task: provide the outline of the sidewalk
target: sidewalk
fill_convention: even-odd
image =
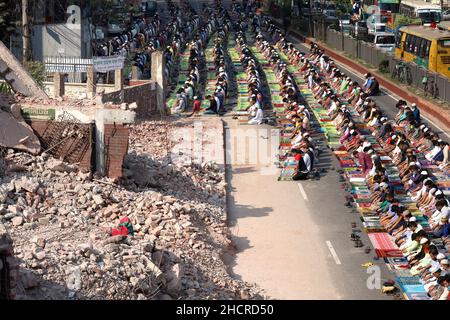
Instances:
[[[408,91],[408,89],[399,86],[377,72],[376,76],[381,86],[395,95],[410,103],[416,103],[420,108],[422,113],[433,121],[443,127],[446,131],[450,131],[450,111],[442,108]],[[358,63],[358,62],[344,56],[337,51],[329,48],[322,42],[313,38],[309,38],[304,36],[297,31],[291,29],[289,33],[306,44],[315,43],[330,57],[337,62],[344,65],[353,70],[361,74],[364,74],[369,72],[373,74],[374,71]],[[272,20],[280,27],[281,25],[279,21],[275,19]]]

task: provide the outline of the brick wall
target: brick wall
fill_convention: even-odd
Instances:
[[[129,134],[129,128],[121,124],[105,124],[104,129],[105,157],[105,161],[106,173],[108,177],[114,179],[122,177],[122,172],[123,162],[124,158],[128,152]]]
[[[80,163],[79,166],[82,171],[90,171],[92,163],[92,154],[93,150],[90,141],[86,141],[82,148],[82,156],[81,160],[77,159]],[[49,139],[44,137],[45,134],[51,124],[51,121],[41,121],[34,120],[26,122],[30,125],[41,142],[49,143]],[[70,138],[65,141],[62,145],[61,152],[55,157],[58,158],[67,154],[67,152],[71,147],[74,139]],[[66,158],[65,161],[70,162],[74,162],[70,158]],[[82,126],[90,127],[90,124],[79,124]]]
[[[142,118],[150,115],[156,113],[157,109],[156,100],[156,91],[154,86],[154,82],[148,82],[124,88],[124,103],[131,103],[136,102],[138,106],[138,110],[135,110],[138,117]],[[120,91],[115,91],[117,92],[105,93],[103,96],[103,102],[109,102],[120,103]]]

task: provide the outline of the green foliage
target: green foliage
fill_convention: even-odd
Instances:
[[[29,61],[25,66],[26,69],[38,84],[41,87],[45,86],[44,85],[44,81],[46,81],[45,65],[42,62],[38,61]]]
[[[9,84],[5,82],[0,82],[0,93],[7,94],[12,94],[13,92],[13,90]]]
[[[381,73],[389,73],[389,60],[384,60],[380,62],[379,67],[380,68],[378,68]]]
[[[419,25],[421,24],[421,20],[417,18],[415,19],[413,19],[401,14],[395,14],[394,24],[394,28],[396,28],[403,25],[408,25],[415,24]]]
[[[344,14],[351,13],[352,9],[352,5],[351,0],[335,0],[334,2],[336,5],[337,11],[337,15],[339,16]]]
[[[15,23],[16,25],[16,18],[17,13],[15,11],[15,1],[9,0],[0,0],[0,40],[5,43],[5,45],[9,46],[9,38],[14,32],[16,28]]]

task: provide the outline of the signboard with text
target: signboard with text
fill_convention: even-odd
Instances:
[[[104,73],[115,70],[122,69],[124,65],[125,59],[125,57],[121,55],[116,55],[118,56],[98,57],[93,57],[93,66],[95,71],[100,73]]]

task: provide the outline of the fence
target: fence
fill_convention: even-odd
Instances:
[[[51,77],[55,72],[64,73],[68,75],[67,81],[73,83],[81,83],[86,81],[86,74],[87,68],[93,64],[92,59],[84,59],[76,57],[50,56],[44,58],[45,70],[47,74],[47,77]]]
[[[355,58],[361,59],[375,68],[379,68],[382,61],[387,61],[390,74],[392,74],[396,65],[401,61],[395,58],[393,54],[379,50],[373,45],[364,41],[353,38],[338,31],[328,28],[324,40],[329,47],[345,52]],[[450,83],[449,79],[437,73],[425,69],[414,63],[407,63],[411,72],[412,81],[411,86],[421,89],[423,89],[422,79],[426,75],[429,80],[433,79],[437,87],[436,97],[450,104]]]

